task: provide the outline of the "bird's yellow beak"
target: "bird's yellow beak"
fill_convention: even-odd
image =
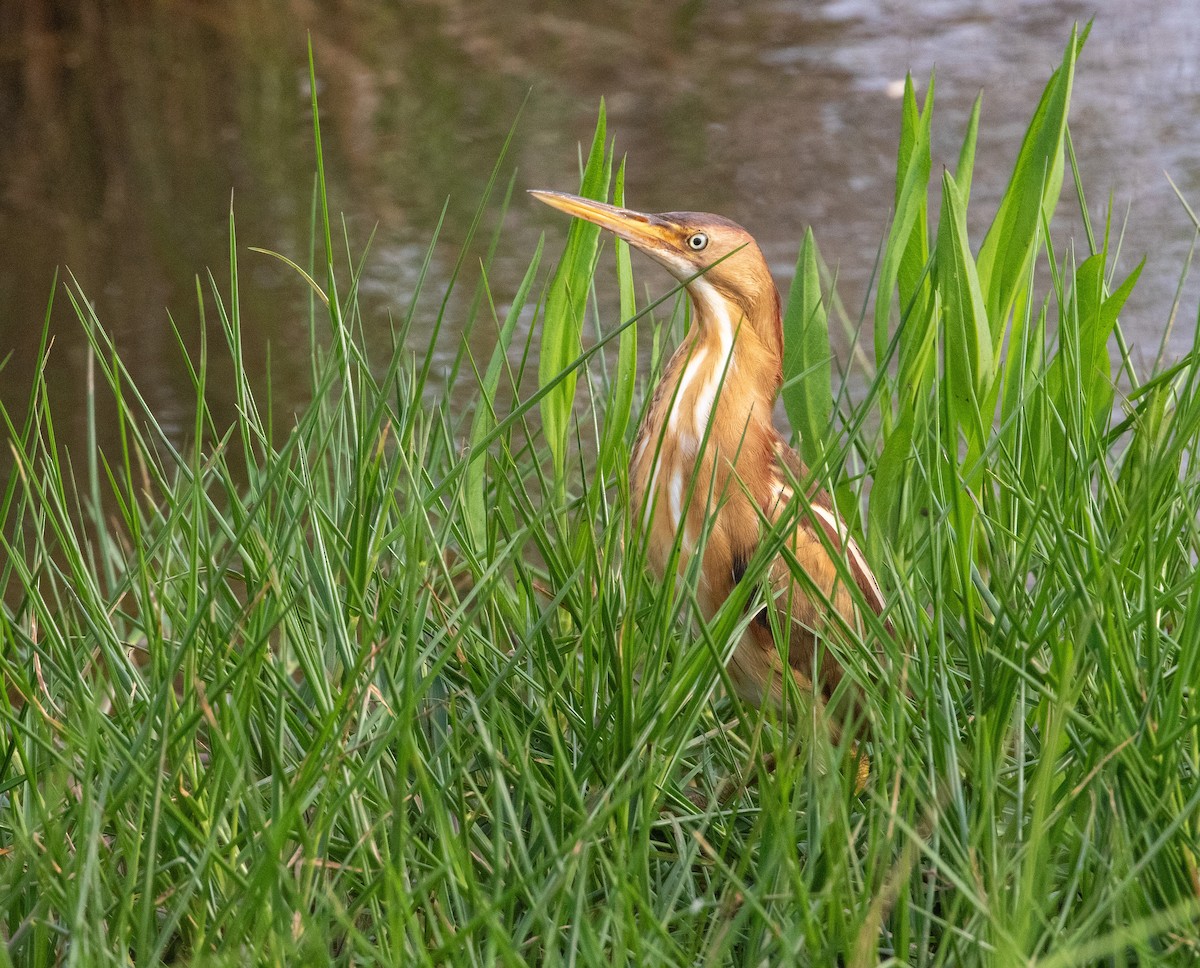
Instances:
[[[531,189],[530,194],[542,202],[571,215],[588,221],[612,232],[620,238],[651,255],[661,257],[679,252],[679,227],[660,216],[638,212],[564,193]]]

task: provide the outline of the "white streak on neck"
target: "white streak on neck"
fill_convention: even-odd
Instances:
[[[668,422],[668,429],[677,437],[682,437],[677,426],[678,418],[686,392],[696,377],[707,355],[706,349],[702,346],[698,346],[693,352],[680,381],[671,406],[671,410]],[[691,448],[694,452],[694,443]],[[688,443],[680,441],[684,444]]]
[[[656,487],[661,463],[661,455],[656,453],[652,459],[652,466],[649,481],[643,499],[644,504],[643,519],[643,528],[648,531],[650,529],[657,497]]]
[[[719,358],[710,369],[708,378],[697,393],[694,411],[694,427],[696,438],[701,440],[709,425],[716,396],[733,364],[734,329],[726,301],[712,285],[702,279],[696,279],[691,284],[690,289],[699,307],[707,318],[718,340]]]
[[[649,439],[649,434],[643,434],[642,437],[635,450],[631,462],[631,466],[636,466],[641,463],[645,455]]]
[[[682,516],[683,476],[681,469],[677,468],[671,476],[668,486],[668,506],[672,528],[677,531],[679,527]]]

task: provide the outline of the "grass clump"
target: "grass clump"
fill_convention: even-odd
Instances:
[[[848,519],[866,520],[869,556],[888,589],[899,676],[880,676],[856,650],[845,656],[873,718],[873,775],[863,794],[818,739],[792,742],[767,713],[738,710],[719,685],[740,608],[696,629],[688,589],[648,583],[625,499],[638,324],[661,346],[675,338],[684,314],[637,306],[627,252],[617,247],[622,326],[602,325],[609,356],[582,344],[600,243],[580,227],[544,291],[541,246],[502,315],[487,280],[498,235],[486,242],[470,323],[496,329],[496,351],[487,362],[461,352],[453,373],[479,388],[478,406],[460,417],[429,386],[434,344],[448,301],[431,322],[408,310],[388,351],[366,345],[355,300],[360,265],[337,266],[322,176],[314,210],[311,403],[297,415],[277,414],[240,365],[239,251],[230,217],[230,279],[208,291],[235,365],[237,418],[219,422],[209,404],[209,346],[188,357],[196,412],[185,444],[158,425],[77,286],[67,290],[95,369],[89,419],[111,413],[121,446],[113,453],[64,454],[42,379],[23,413],[2,414],[15,468],[0,498],[4,545],[0,802],[0,961],[15,963],[763,964],[1190,964],[1198,954],[1200,798],[1195,693],[1200,677],[1200,598],[1196,594],[1200,380],[1195,349],[1170,368],[1138,374],[1125,349],[1118,315],[1137,277],[1116,278],[1108,231],[1093,235],[1065,121],[1081,38],[1073,37],[1037,108],[1001,204],[977,253],[966,233],[978,108],[954,172],[943,175],[936,231],[927,211],[933,95],[904,97],[894,221],[878,262],[874,368],[862,394],[831,399],[827,326],[839,317],[812,234],[804,239],[787,314],[789,412]],[[601,121],[583,179],[589,193],[621,192]],[[1054,233],[1068,167],[1088,239],[1079,254]],[[457,286],[490,202],[491,185],[451,283]],[[752,779],[725,805],[710,796],[730,775]],[[519,321],[532,307],[540,320],[522,345]],[[415,323],[434,333],[414,357]],[[538,389],[525,391],[539,349]]]

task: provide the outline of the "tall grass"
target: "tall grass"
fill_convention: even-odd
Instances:
[[[833,406],[827,328],[840,317],[813,237],[805,237],[787,310],[787,410],[848,518],[864,522],[897,633],[886,671],[871,666],[878,642],[844,655],[873,719],[872,775],[863,793],[822,737],[796,738],[724,695],[721,670],[755,576],[710,626],[695,624],[689,587],[648,582],[628,506],[627,441],[635,419],[636,336],[666,347],[684,324],[678,297],[637,310],[627,254],[619,246],[614,280],[595,237],[576,227],[548,285],[540,244],[516,293],[493,294],[487,270],[501,237],[480,238],[494,195],[509,203],[513,186],[493,179],[453,275],[464,286],[469,252],[485,251],[467,324],[496,332],[490,361],[459,354],[458,381],[475,381],[480,402],[466,417],[428,399],[433,343],[446,315],[401,314],[392,347],[368,346],[355,303],[361,265],[337,255],[322,176],[314,199],[314,251],[296,279],[312,286],[312,403],[297,415],[277,413],[240,364],[239,247],[231,214],[229,280],[210,278],[199,308],[215,307],[226,342],[188,357],[196,414],[185,446],[158,425],[77,285],[66,288],[96,373],[88,414],[115,413],[120,449],[66,453],[40,378],[24,412],[2,413],[16,469],[2,493],[4,734],[0,768],[0,962],[19,964],[638,964],[1187,965],[1198,957],[1200,797],[1195,693],[1200,677],[1200,597],[1196,593],[1200,378],[1195,350],[1167,369],[1140,374],[1125,351],[1118,314],[1137,276],[1116,277],[1108,226],[1092,231],[1066,122],[1079,38],[1073,36],[1032,120],[1009,186],[978,252],[966,233],[978,111],[971,117],[957,169],[942,176],[937,224],[928,211],[933,96],[904,95],[894,219],[880,258],[875,306],[876,367]],[[219,423],[208,404],[209,358],[230,352],[236,365],[237,419]],[[601,123],[582,180],[598,196],[623,181]],[[584,348],[592,286],[620,289],[622,324],[601,319],[602,340]],[[1068,167],[1087,239],[1064,239],[1056,220]],[[523,344],[518,320],[532,307],[539,321]]]

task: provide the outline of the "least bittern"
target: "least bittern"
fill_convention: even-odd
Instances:
[[[782,383],[783,335],[780,297],[760,248],[744,229],[721,216],[689,212],[645,214],[563,193],[534,191],[532,195],[549,205],[605,228],[656,260],[687,288],[692,306],[692,323],[686,338],[670,358],[633,445],[630,474],[636,521],[647,530],[647,565],[662,579],[679,536],[678,572],[685,573],[705,531],[696,596],[706,620],[711,619],[746,572],[766,526],[786,515],[796,523],[787,545],[795,563],[776,557],[768,571],[774,602],[762,607],[736,644],[727,668],[730,680],[741,699],[754,705],[782,702],[785,669],[820,710],[842,678],[842,669],[823,643],[842,621],[853,626],[859,618],[847,578],[861,589],[861,599],[878,614],[885,606],[877,581],[826,492],[812,486],[810,474],[773,425],[773,408]],[[771,625],[789,630],[784,648],[776,644]],[[839,735],[840,716],[826,721],[832,737]],[[772,607],[782,612],[774,624],[765,609]],[[808,580],[798,581],[792,570],[797,565]]]

